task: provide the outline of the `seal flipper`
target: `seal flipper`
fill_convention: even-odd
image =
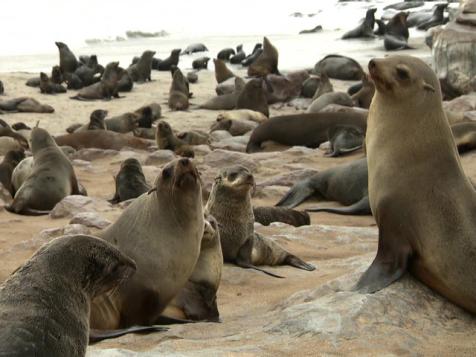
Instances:
[[[325,212],[338,214],[343,215],[372,215],[368,196],[364,196],[361,200],[349,206],[340,208],[331,208],[333,207],[325,208],[313,208],[305,209],[306,212]]]
[[[280,206],[284,207],[293,208],[297,206],[303,202],[314,194],[314,190],[307,185],[307,180],[303,183],[299,183],[293,186],[275,206]]]
[[[284,278],[284,277],[267,271],[256,266],[251,263],[251,259],[253,244],[253,238],[249,238],[245,243],[240,249],[236,258],[235,263],[237,266],[248,269],[253,269],[264,273],[273,277],[280,278]]]
[[[103,340],[108,339],[119,337],[131,333],[142,333],[161,332],[168,331],[168,328],[161,326],[154,325],[150,326],[133,326],[128,328],[111,330],[105,330],[91,329],[89,333],[89,344],[95,343]]]
[[[412,254],[412,249],[409,243],[399,237],[393,237],[391,235],[385,235],[380,229],[377,255],[371,265],[361,277],[356,285],[353,289],[363,293],[373,293],[386,287],[398,279],[406,272],[409,259]]]
[[[286,259],[282,262],[288,265],[304,270],[309,271],[313,271],[317,268],[316,267],[312,265],[307,263],[296,256],[291,254],[290,254],[284,258]]]

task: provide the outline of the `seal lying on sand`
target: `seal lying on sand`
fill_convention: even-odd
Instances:
[[[127,70],[133,81],[138,82],[152,81],[151,80],[152,59],[156,52],[147,50],[148,51],[144,51],[137,63],[131,65]]]
[[[18,97],[20,98],[15,98],[2,101],[0,99],[0,113],[4,112],[22,112],[45,113],[53,113],[55,109],[51,106],[46,104],[42,104],[35,99],[30,97]]]
[[[40,85],[39,85],[41,93],[48,94],[65,93],[67,89],[60,84],[59,84],[52,82],[46,73],[42,72],[40,74]]]
[[[60,146],[69,146],[77,150],[89,148],[120,150],[127,147],[143,150],[147,150],[151,145],[151,143],[145,140],[132,136],[107,130],[95,130],[89,131],[77,132],[70,134],[55,137],[56,143]]]
[[[360,80],[364,72],[361,66],[358,62],[351,58],[339,55],[334,54],[326,56],[315,65],[314,70],[315,74],[320,74],[325,73],[328,77],[336,79],[347,80]]]
[[[235,84],[233,92],[228,94],[219,95],[210,99],[206,102],[201,105],[200,104],[200,108],[214,110],[230,110],[235,108],[237,103],[238,98],[245,87],[245,83],[241,77],[235,77]]]
[[[12,174],[16,166],[25,158],[25,154],[23,150],[15,150],[7,152],[7,153],[0,164],[0,182],[4,188],[8,190],[13,197],[15,192],[14,191],[12,183]]]
[[[310,225],[310,218],[308,213],[303,211],[299,211],[287,208],[281,207],[253,207],[253,211],[255,222],[258,222],[263,225],[266,226],[274,222],[280,222],[295,226],[297,227],[305,225]]]

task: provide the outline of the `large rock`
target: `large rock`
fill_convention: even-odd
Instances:
[[[48,215],[52,218],[59,218],[72,217],[79,213],[84,212],[101,212],[108,211],[112,209],[112,205],[106,201],[101,199],[78,195],[71,195],[66,197],[56,205],[53,209]]]
[[[102,229],[110,225],[111,223],[112,222],[99,216],[97,213],[93,212],[82,212],[77,214],[71,219],[69,223],[72,224],[79,224],[83,225],[87,227],[90,227]]]

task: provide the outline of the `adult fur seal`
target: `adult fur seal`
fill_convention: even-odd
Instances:
[[[217,55],[217,59],[224,61],[229,61],[231,56],[236,54],[235,50],[232,48],[226,48],[224,49],[219,51]]]
[[[179,62],[179,58],[181,49],[173,49],[171,52],[170,56],[163,60],[158,62],[157,68],[153,68],[158,70],[161,71],[170,71],[172,67],[173,66],[177,67]]]
[[[31,174],[18,190],[11,205],[6,207],[11,212],[22,214],[45,214],[66,196],[74,194],[80,194],[80,189],[71,163],[46,130],[36,126],[32,131],[31,136],[31,149],[34,160],[32,172]]]
[[[273,46],[267,37],[264,37],[263,42],[263,51],[256,59],[248,68],[248,76],[257,76],[264,77],[269,74],[280,74],[278,68],[278,53],[277,49]]]
[[[288,208],[280,207],[253,207],[253,211],[255,222],[258,222],[263,225],[266,226],[274,222],[280,222],[288,224],[297,227],[305,225],[310,225],[310,217],[308,213],[304,211],[299,211]]]
[[[376,8],[372,8],[367,10],[365,18],[356,28],[352,30],[345,33],[342,37],[342,39],[359,38],[363,38],[367,37],[374,38],[373,30],[375,23],[375,13],[377,10]]]
[[[42,72],[40,74],[40,92],[44,94],[48,94],[65,93],[67,89],[60,84],[53,83],[50,79],[46,73]]]
[[[306,270],[314,270],[314,267],[304,262],[294,255],[287,253],[279,259],[271,254],[267,255],[272,249],[270,244],[268,251],[261,243],[261,238],[255,247],[254,217],[251,202],[251,191],[255,184],[253,175],[243,166],[238,165],[222,169],[216,177],[204,211],[213,215],[217,220],[220,227],[220,236],[224,260],[245,268],[250,268],[261,271],[276,277],[281,277],[256,267],[255,263],[271,265],[289,265]]]
[[[131,65],[127,70],[133,81],[138,82],[152,81],[151,80],[152,59],[156,52],[147,50],[148,51],[144,51],[137,63]]]
[[[200,255],[194,269],[193,273],[184,287],[167,307],[163,315],[170,316],[170,309],[173,314],[173,318],[197,321],[204,321],[219,322],[219,314],[216,295],[219,287],[222,273],[223,259],[218,224],[214,217],[210,215],[205,215],[203,236],[201,242]]]
[[[314,68],[314,72],[318,74],[326,73],[330,78],[345,80],[360,80],[364,72],[362,68],[358,62],[351,58],[334,54],[326,56],[316,64]]]
[[[409,33],[406,21],[408,13],[404,12],[400,12],[393,17],[386,26],[386,31],[384,37],[384,46],[387,51],[390,50],[413,49],[408,44]]]
[[[274,117],[265,122],[261,123],[251,134],[246,150],[249,153],[257,152],[261,150],[261,143],[270,140],[286,145],[292,146],[299,145],[314,148],[318,147],[321,143],[328,140],[328,131],[339,126],[354,126],[365,130],[367,113],[363,112],[345,112],[327,113],[323,112],[321,113],[309,113]]]
[[[0,356],[84,356],[88,344],[90,303],[92,299],[99,295],[110,291],[134,274],[136,267],[135,263],[110,244],[96,237],[81,235],[74,235],[57,238],[44,245],[23,265],[16,270],[0,287]]]
[[[459,306],[476,314],[476,282],[472,274],[467,273],[476,269],[476,262],[473,258],[476,253],[475,229],[476,193],[471,182],[464,173],[450,128],[442,107],[442,96],[438,78],[430,67],[420,59],[408,56],[393,56],[382,59],[374,59],[369,62],[369,70],[376,87],[376,92],[370,108],[366,144],[368,165],[370,205],[379,229],[379,241],[377,254],[373,262],[357,283],[356,289],[363,292],[376,292],[397,280],[408,270],[418,279]],[[401,146],[400,137],[407,137],[413,144],[409,146]]]
[[[447,23],[444,16],[444,12],[447,7],[448,7],[448,3],[443,3],[445,4],[439,4],[435,5],[434,10],[430,18],[420,22],[417,26],[417,28],[421,30],[425,30],[425,31],[432,27],[440,25]]]
[[[204,228],[204,218],[202,208],[202,195],[199,175],[197,169],[189,159],[182,158],[174,161],[165,166],[157,178],[155,188],[148,194],[141,195],[126,208],[116,222],[100,233],[101,238],[116,245],[120,251],[134,259],[137,265],[137,273],[112,294],[102,295],[93,301],[91,312],[91,327],[101,329],[123,328],[135,325],[153,325],[159,318],[161,313],[169,303],[185,285],[192,274],[200,254],[200,246]]]
[[[76,96],[71,97],[71,99],[85,100],[104,99],[111,99],[112,97],[119,98],[118,89],[118,83],[124,71],[123,69],[119,67],[119,62],[110,62],[106,67],[103,75],[101,81],[91,85],[83,88],[79,92]]]
[[[59,59],[61,72],[64,74],[69,73],[74,73],[74,72],[78,66],[78,62],[76,58],[76,57],[65,43],[59,42],[55,42],[56,46],[58,47],[59,53]]]
[[[365,158],[350,163],[344,164],[318,173],[309,178],[297,182],[281,199],[276,206],[293,208],[300,204],[311,197],[316,197],[322,200],[335,201],[348,206],[340,208],[330,208],[322,207],[306,210],[314,212],[327,212],[346,215],[367,215],[371,214],[368,196],[368,182],[367,162]]]
[[[269,110],[267,96],[266,92],[263,87],[263,80],[258,78],[254,78],[247,82],[241,92],[238,96],[236,102],[236,109],[248,109],[260,112],[269,118]]]
[[[164,150],[171,150],[177,153],[184,153],[189,151],[193,152],[184,141],[178,138],[174,133],[170,125],[165,121],[162,120],[158,122],[156,134],[156,140],[158,148]],[[190,154],[185,156],[191,156]]]
[[[215,76],[217,83],[221,83],[225,81],[230,78],[235,77],[235,76],[232,71],[228,68],[223,60],[219,59],[213,59],[214,64]]]
[[[236,47],[236,54],[231,57],[230,59],[230,63],[233,64],[237,64],[241,63],[242,60],[246,58],[246,55],[243,49],[243,45],[241,44]]]
[[[308,113],[316,113],[320,111],[329,105],[333,104],[337,104],[339,105],[352,107],[353,103],[352,99],[347,93],[343,92],[329,92],[321,95],[316,99],[313,100],[313,101],[306,111]]]
[[[127,133],[132,131],[138,127],[138,123],[139,115],[135,113],[128,112],[120,115],[105,119],[105,123],[107,130],[109,130],[120,133]]]
[[[207,69],[208,67],[208,63],[210,59],[210,57],[202,57],[195,59],[192,63],[192,68],[196,70]]]
[[[127,147],[143,150],[147,150],[151,145],[151,143],[145,140],[132,136],[107,130],[95,130],[91,131],[87,131],[79,132],[55,137],[56,143],[60,146],[69,146],[77,150],[88,148],[120,150]]]
[[[107,116],[108,112],[105,110],[97,109],[92,112],[90,116],[90,120],[88,124],[83,125],[73,130],[74,129],[70,126],[67,130],[69,132],[79,132],[87,130],[106,130],[105,117]]]
[[[8,190],[13,197],[15,193],[12,184],[12,174],[16,166],[25,158],[25,154],[23,150],[12,150],[7,153],[0,164],[0,182],[4,188]]]
[[[144,193],[149,191],[151,187],[147,183],[139,161],[134,158],[129,158],[122,162],[119,172],[115,177],[115,184],[116,190],[113,198],[108,202],[117,203],[138,197]]]
[[[188,83],[182,73],[180,69],[176,68],[178,69],[174,72],[172,82],[169,93],[168,105],[171,110],[187,110],[189,106],[189,99],[190,95]]]
[[[4,111],[9,112],[23,112],[46,113],[54,113],[54,108],[50,105],[42,104],[34,98],[28,97],[20,97],[1,101],[0,99],[0,113]]]
[[[262,53],[263,52],[262,45],[261,43],[257,43],[254,48],[252,53],[245,58],[241,63],[243,67],[247,67],[251,65]]]
[[[220,116],[216,118],[216,122],[212,125],[210,129],[210,133],[215,131],[222,130],[228,131],[232,136],[240,136],[245,134],[253,130],[258,124],[252,121],[244,121],[232,119],[226,119]]]
[[[200,108],[214,110],[230,110],[235,108],[237,104],[238,99],[245,87],[245,83],[243,79],[239,77],[235,77],[235,84],[233,92],[228,94],[219,95],[210,99],[206,102],[200,105]]]

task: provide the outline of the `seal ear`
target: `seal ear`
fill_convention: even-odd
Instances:
[[[423,82],[423,87],[424,89],[434,93],[435,92],[435,88],[431,85],[425,82]]]

